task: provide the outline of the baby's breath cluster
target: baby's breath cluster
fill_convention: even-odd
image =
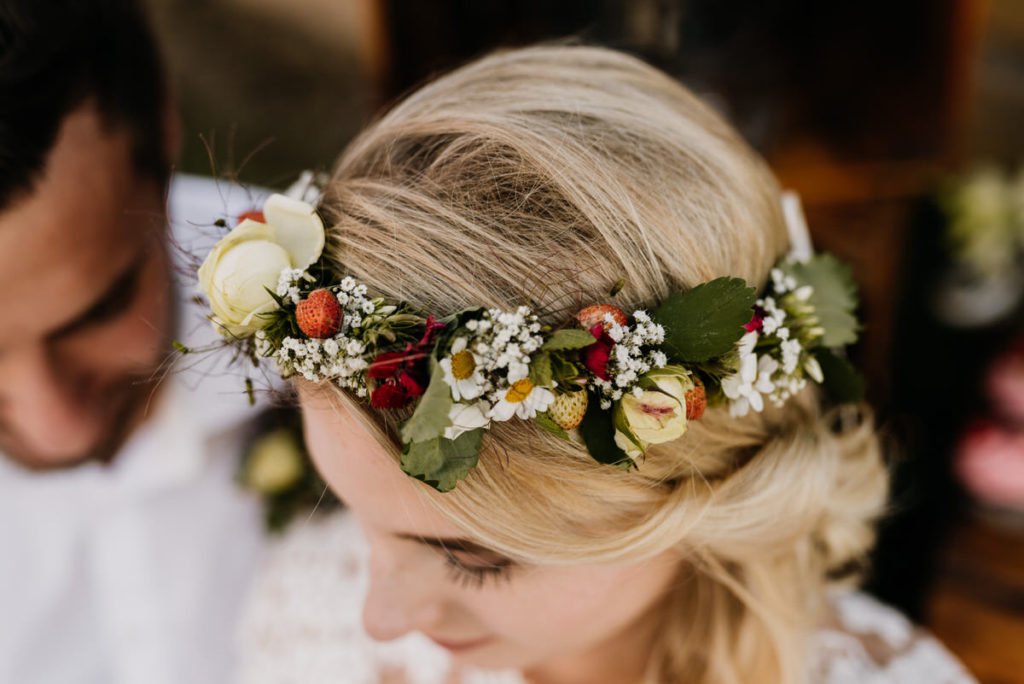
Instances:
[[[286,268],[281,271],[276,289],[276,293],[279,298],[294,305],[298,304],[302,297],[303,292],[315,280],[305,270]]]
[[[602,395],[601,406],[606,409],[611,407],[612,403],[621,399],[625,394],[638,389],[637,382],[646,374],[654,369],[666,366],[668,362],[666,354],[658,348],[664,341],[665,333],[663,326],[654,322],[646,311],[638,310],[632,315],[633,325],[622,325],[610,316],[605,316],[606,334],[613,344],[606,371],[608,378],[593,377],[593,382]]]

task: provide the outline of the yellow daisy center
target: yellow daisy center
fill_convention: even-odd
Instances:
[[[525,400],[529,395],[534,387],[532,383],[527,377],[514,383],[506,393],[505,400],[510,403],[519,403]]]
[[[457,380],[462,380],[470,378],[475,370],[476,364],[474,357],[469,351],[464,350],[455,354],[451,358],[451,367],[453,377]]]

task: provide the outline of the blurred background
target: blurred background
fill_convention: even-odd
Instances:
[[[179,171],[238,178],[244,182],[283,188],[304,168],[328,168],[345,143],[381,109],[429,77],[497,47],[568,38],[627,50],[666,70],[713,103],[769,161],[784,185],[801,193],[815,243],[851,262],[862,288],[865,332],[853,355],[867,375],[869,395],[891,444],[895,492],[870,574],[869,590],[931,628],[986,683],[1024,683],[1024,165],[1024,0],[872,0],[828,2],[785,0],[148,0],[170,67],[186,133]]]

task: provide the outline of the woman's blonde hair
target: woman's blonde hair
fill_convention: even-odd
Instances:
[[[443,315],[471,306],[532,306],[549,324],[563,324],[581,305],[610,301],[609,291],[621,277],[626,285],[613,301],[624,309],[649,308],[670,293],[728,274],[760,286],[788,245],[778,187],[764,164],[720,117],[674,80],[633,58],[605,49],[557,46],[514,50],[483,58],[414,92],[355,140],[341,159],[320,207],[329,225],[329,253],[337,272],[354,275],[377,292]],[[663,621],[647,674],[649,682],[801,682],[808,668],[807,645],[830,574],[857,564],[873,542],[872,524],[885,500],[886,475],[869,417],[862,411],[853,421],[822,414],[810,389],[786,405],[740,419],[714,408],[680,440],[651,449],[637,471],[625,472],[598,464],[581,448],[549,436],[525,420],[498,424],[487,433],[479,467],[451,494],[429,497],[443,512],[481,543],[521,561],[541,564],[640,559],[677,549],[686,561],[662,605]],[[398,454],[388,420],[347,398],[376,430],[385,446]]]

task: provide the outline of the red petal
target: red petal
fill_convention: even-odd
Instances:
[[[760,331],[763,326],[763,315],[760,310],[756,310],[748,323],[744,325],[745,330],[748,332]]]
[[[406,372],[402,372],[398,377],[398,383],[410,398],[418,397],[424,394],[425,388],[410,374]]]
[[[386,352],[378,354],[367,370],[367,376],[372,379],[382,379],[394,377],[398,372],[405,357],[405,352]]]
[[[603,380],[609,380],[607,369],[611,350],[611,346],[606,344],[603,340],[588,347],[583,350],[583,362],[587,369],[597,377]]]
[[[384,383],[376,387],[371,393],[371,404],[374,408],[381,409],[395,409],[404,407],[409,403],[410,399],[405,390],[396,384],[390,383]]]

